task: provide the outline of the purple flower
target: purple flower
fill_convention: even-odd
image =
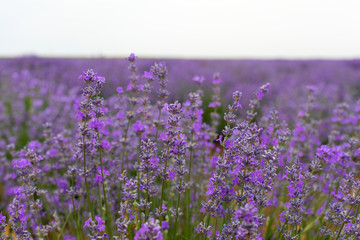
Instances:
[[[256,94],[256,96],[258,100],[263,100],[261,99],[265,96],[269,89],[270,85],[268,82],[267,84],[263,85],[258,91]]]
[[[94,177],[94,182],[98,184],[102,183],[103,181],[103,179],[101,175],[100,174],[96,174],[95,179]]]
[[[95,119],[89,123],[90,128],[94,129],[95,131],[99,131],[103,129],[105,125],[104,122],[99,121]]]
[[[220,103],[216,102],[210,102],[208,106],[212,108],[220,107]]]
[[[176,172],[174,171],[169,171],[169,179],[170,181],[174,180],[176,176]]]
[[[134,240],[163,240],[163,235],[161,231],[159,224],[160,223],[153,218],[150,218],[149,221],[142,224],[141,228],[136,232]]]
[[[105,77],[99,76],[98,77],[98,81],[102,82],[100,83],[105,83],[106,81]]]
[[[138,57],[134,55],[136,54],[132,53],[129,55],[130,56],[126,58],[126,60],[132,63],[136,62],[135,61]]]
[[[145,125],[143,124],[142,123],[139,119],[138,121],[136,121],[134,125],[133,125],[135,133],[138,135],[141,135],[145,130]]]
[[[37,141],[31,141],[30,143],[29,141],[28,148],[34,150],[35,150],[41,147],[41,143],[40,143]]]
[[[69,235],[65,235],[64,238],[64,240],[76,240],[76,237]]]
[[[256,96],[260,101],[265,95],[265,93],[261,91],[259,91],[260,92],[257,92]]]
[[[129,83],[126,88],[126,91],[131,91],[133,88],[133,84],[131,83]]]
[[[91,84],[97,81],[98,80],[98,76],[97,73],[96,73],[91,69],[87,70],[88,71],[81,73],[83,74],[79,76],[79,80],[83,80],[86,84]]]
[[[95,216],[95,220],[97,221],[97,227],[98,231],[103,232],[101,231],[105,231],[105,224],[104,226],[105,221],[100,218],[102,217]]]
[[[212,80],[213,84],[218,85],[222,82],[222,78],[221,80],[220,75],[219,73],[215,73],[213,77],[213,82]]]
[[[85,222],[85,223],[83,227],[83,228],[87,227],[91,227],[91,225],[90,225],[92,221],[92,218],[90,218],[86,221]]]
[[[161,224],[161,229],[166,230],[164,229],[169,229],[169,227],[170,227],[168,222],[167,221],[163,221]]]
[[[123,93],[124,93],[124,91],[122,87],[117,87],[116,90],[119,95]]]
[[[194,76],[192,80],[197,84],[200,85],[202,85],[205,79],[205,77],[201,75],[200,76],[196,75],[197,76]]]
[[[158,166],[159,160],[159,158],[155,156],[153,156],[151,157],[149,162],[155,166]]]
[[[105,149],[110,149],[111,147],[111,145],[107,139],[103,139],[101,142],[101,146]]]
[[[25,158],[20,158],[22,159],[17,159],[19,160],[15,161],[14,167],[20,169],[24,169],[28,167],[31,167],[31,163],[30,163],[29,159]]]
[[[148,81],[153,81],[153,72],[149,71],[151,72],[145,71],[144,70],[144,74],[141,76],[144,78]]]
[[[0,212],[0,225],[5,223],[6,219],[6,217],[2,215],[2,212]]]

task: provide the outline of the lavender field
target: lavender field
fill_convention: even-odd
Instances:
[[[205,239],[224,240],[297,239],[360,240],[360,60],[206,60],[144,59],[131,54],[125,59],[64,59],[29,57],[0,60],[0,239],[81,239],[180,240]]]

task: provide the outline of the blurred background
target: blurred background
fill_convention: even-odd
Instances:
[[[170,0],[102,0],[12,0],[10,1],[1,1],[0,14],[0,30],[2,34],[0,41],[0,57],[13,57],[33,55],[45,57],[123,57],[133,52],[142,57],[153,58],[230,59],[246,58],[257,59],[272,59],[276,58],[289,59],[333,59],[356,58],[360,56],[360,34],[359,27],[360,17],[359,13],[360,1],[308,0],[297,1],[281,0],[184,0],[180,1]]]
[[[124,58],[133,52],[139,57],[136,61],[140,83],[146,82],[140,76],[156,62],[165,61],[169,72],[168,79],[169,101],[188,99],[188,93],[197,88],[192,80],[195,75],[205,76],[203,88],[205,92],[203,100],[204,117],[207,122],[211,108],[207,108],[213,94],[212,78],[214,73],[219,73],[223,81],[221,85],[222,106],[219,111],[225,110],[234,90],[243,91],[242,103],[245,109],[259,87],[267,82],[271,83],[270,93],[263,102],[264,115],[275,107],[280,113],[281,118],[292,124],[300,106],[306,103],[307,86],[316,85],[315,95],[317,103],[315,111],[317,115],[330,115],[335,105],[344,102],[354,104],[360,97],[360,30],[359,1],[307,0],[298,1],[280,0],[265,1],[255,0],[184,0],[180,1],[158,0],[133,0],[129,1],[111,0],[14,0],[1,2],[0,11],[0,89],[1,93],[0,102],[6,103],[3,109],[8,109],[11,101],[23,105],[24,99],[32,99],[26,106],[33,106],[39,100],[38,108],[50,118],[51,114],[45,111],[52,101],[57,101],[66,95],[73,101],[83,83],[77,79],[84,70],[93,69],[108,80],[103,92],[106,98],[116,95],[116,87],[121,86],[125,89],[129,82],[128,62]],[[18,113],[24,113],[24,109],[19,107]],[[69,115],[73,114],[73,110],[69,109]]]

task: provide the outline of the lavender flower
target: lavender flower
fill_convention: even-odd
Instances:
[[[137,231],[135,236],[134,239],[137,240],[149,240],[147,239],[161,240],[163,239],[163,235],[160,228],[159,224],[158,220],[157,222],[154,218],[150,218],[148,222],[144,223],[141,228]]]

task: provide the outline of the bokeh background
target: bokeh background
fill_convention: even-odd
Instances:
[[[108,79],[103,93],[106,98],[116,94],[114,89],[119,86],[127,87],[129,74],[125,57],[133,52],[139,57],[137,62],[139,77],[155,62],[165,61],[169,70],[169,100],[184,100],[195,85],[192,80],[195,75],[203,75],[206,79],[203,87],[205,91],[204,103],[205,121],[209,117],[207,105],[211,98],[211,82],[213,74],[218,72],[223,80],[221,87],[223,99],[223,109],[227,105],[234,90],[242,91],[244,108],[260,86],[267,82],[271,83],[270,93],[263,105],[265,111],[275,108],[279,110],[281,118],[291,124],[299,106],[306,102],[306,90],[309,85],[316,86],[319,104],[315,112],[320,115],[327,115],[332,112],[335,105],[342,102],[355,102],[360,96],[360,32],[358,28],[360,16],[357,12],[360,6],[359,1],[286,1],[280,0],[264,1],[226,0],[222,1],[208,0],[187,0],[179,1],[157,0],[153,1],[139,0],[128,1],[108,0],[104,1],[92,0],[64,0],[60,1],[48,0],[15,0],[2,2],[0,10],[0,30],[3,34],[0,40],[0,70],[3,94],[2,101],[7,103],[10,96],[22,104],[23,98],[29,95],[34,100],[48,98],[48,102],[60,95],[68,96],[80,89],[81,82],[77,78],[84,70],[93,69]],[[43,96],[35,91],[41,85]]]

